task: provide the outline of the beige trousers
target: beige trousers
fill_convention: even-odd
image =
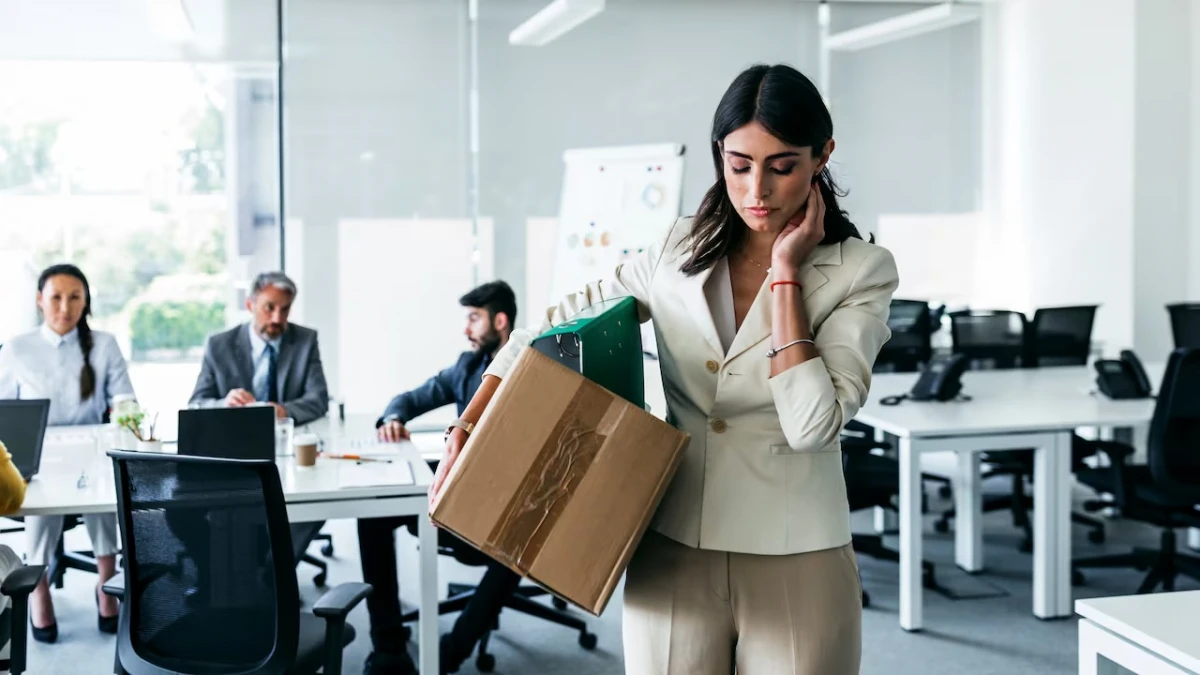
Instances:
[[[856,560],[851,546],[792,555],[768,556],[693,549],[649,530],[628,567],[624,596],[623,635],[626,675],[730,675],[736,666],[737,675],[853,675],[859,672],[861,645],[861,589]]]

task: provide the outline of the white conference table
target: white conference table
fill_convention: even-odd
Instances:
[[[972,400],[949,402],[904,402],[896,406],[881,406],[882,397],[906,393],[916,381],[917,374],[877,374],[872,381],[870,399],[854,419],[895,437],[900,467],[900,626],[909,631],[923,628],[923,603],[921,573],[923,523],[921,508],[921,453],[950,451],[958,454],[957,471],[953,481],[956,512],[956,563],[969,573],[982,570],[982,517],[980,452],[1035,448],[1033,533],[1033,615],[1043,619],[1065,617],[1071,614],[1071,437],[1078,427],[1134,428],[1147,424],[1153,414],[1154,399],[1114,401],[1093,392],[1094,368],[1088,366],[969,372],[963,375],[963,393]],[[1147,364],[1147,369],[1157,381],[1163,364]]]
[[[433,476],[416,445],[408,442],[387,446],[412,467],[413,484],[353,487],[341,487],[340,472],[356,465],[352,461],[321,458],[313,468],[297,467],[293,457],[278,458],[277,462],[290,520],[295,523],[334,519],[418,515],[420,549],[420,618],[418,634],[420,672],[438,674],[438,562],[436,530],[428,517],[428,492]],[[53,427],[47,432],[40,471],[29,484],[21,511],[17,515],[43,515],[116,513],[116,496],[111,461],[105,454],[108,434],[99,432],[104,427]],[[374,437],[374,420],[352,418],[345,423],[324,418],[303,428],[317,432],[328,444]]]
[[[1200,642],[1197,638],[1196,620],[1200,615],[1200,591],[1188,591],[1090,599],[1075,601],[1075,612],[1080,615],[1078,645],[1080,675],[1116,675],[1119,666],[1141,675],[1200,675]]]

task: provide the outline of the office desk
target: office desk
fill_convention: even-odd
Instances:
[[[315,468],[297,467],[292,456],[277,460],[289,518],[292,522],[307,522],[332,519],[411,515],[425,516],[428,512],[427,492],[433,476],[416,446],[408,442],[395,445],[396,456],[410,462],[415,484],[345,488],[339,487],[339,472],[354,465],[346,460],[319,459]],[[18,515],[48,515],[102,513],[116,513],[116,501],[113,470],[97,427],[60,428],[49,430],[44,448],[41,470],[28,486],[24,503]],[[428,517],[419,517],[420,565],[420,624],[418,630],[421,673],[438,673],[438,599],[436,531]],[[321,429],[328,439],[361,434],[356,427],[323,420],[308,426]]]
[[[973,397],[970,401],[921,403],[906,401],[897,406],[882,406],[878,402],[882,397],[906,393],[917,379],[915,374],[881,374],[874,376],[869,400],[855,419],[897,437],[900,472],[900,626],[909,631],[923,628],[921,572],[923,520],[921,510],[920,453],[945,451],[958,452],[958,470],[954,482],[956,509],[956,562],[968,572],[982,569],[980,452],[1035,448],[1034,491],[1033,614],[1046,620],[1070,615],[1071,508],[1071,436],[1076,427],[1135,427],[1148,423],[1153,413],[1154,400],[1115,401],[1089,393],[1094,377],[1092,367],[1070,367],[968,372],[963,377],[963,394]],[[1152,376],[1161,373],[1162,366],[1147,364]]]
[[[1196,637],[1195,617],[1200,616],[1200,591],[1189,591],[1103,598],[1076,601],[1075,610],[1079,617],[1079,675],[1116,675],[1118,665],[1141,675],[1171,675],[1200,674],[1200,641]]]
[[[333,418],[324,418],[303,427],[304,431],[315,432],[325,443],[325,449],[335,446],[349,447],[355,443],[371,443],[376,437],[375,423],[378,416],[367,414],[349,414],[344,421]],[[440,461],[444,451],[444,429],[430,431],[415,431],[411,433],[411,442],[426,462]]]

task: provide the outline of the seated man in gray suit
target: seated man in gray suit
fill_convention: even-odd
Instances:
[[[291,417],[298,426],[323,417],[328,411],[328,394],[319,352],[317,331],[287,322],[297,291],[295,283],[281,272],[265,272],[255,279],[246,307],[251,314],[250,322],[208,337],[201,370],[190,400],[190,404],[240,406],[265,401],[275,408],[277,418]]]
[[[295,283],[282,272],[266,272],[256,276],[246,306],[252,320],[233,328],[210,336],[207,341],[202,367],[189,403],[204,406],[243,406],[257,402],[266,402],[275,408],[277,419],[291,417],[298,426],[326,416],[328,409],[328,393],[319,352],[317,331],[287,322],[297,291]],[[292,524],[292,537],[297,559],[320,530],[322,522]]]

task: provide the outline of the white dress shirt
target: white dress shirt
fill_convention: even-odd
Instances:
[[[93,344],[89,360],[96,374],[95,393],[85,401],[80,398],[80,385],[83,357],[77,330],[61,336],[44,324],[38,329],[15,337],[0,348],[0,399],[31,399],[44,398],[50,400],[49,425],[81,425],[102,423],[103,416],[111,407],[114,395],[134,393],[125,360],[114,337],[108,333],[92,330]]]
[[[252,382],[253,389],[252,393],[257,401],[264,402],[268,401],[269,394],[268,377],[270,360],[267,354],[267,348],[268,344],[274,348],[276,361],[278,366],[279,352],[282,339],[264,340],[253,328],[252,324],[247,323],[252,350],[254,372]]]

